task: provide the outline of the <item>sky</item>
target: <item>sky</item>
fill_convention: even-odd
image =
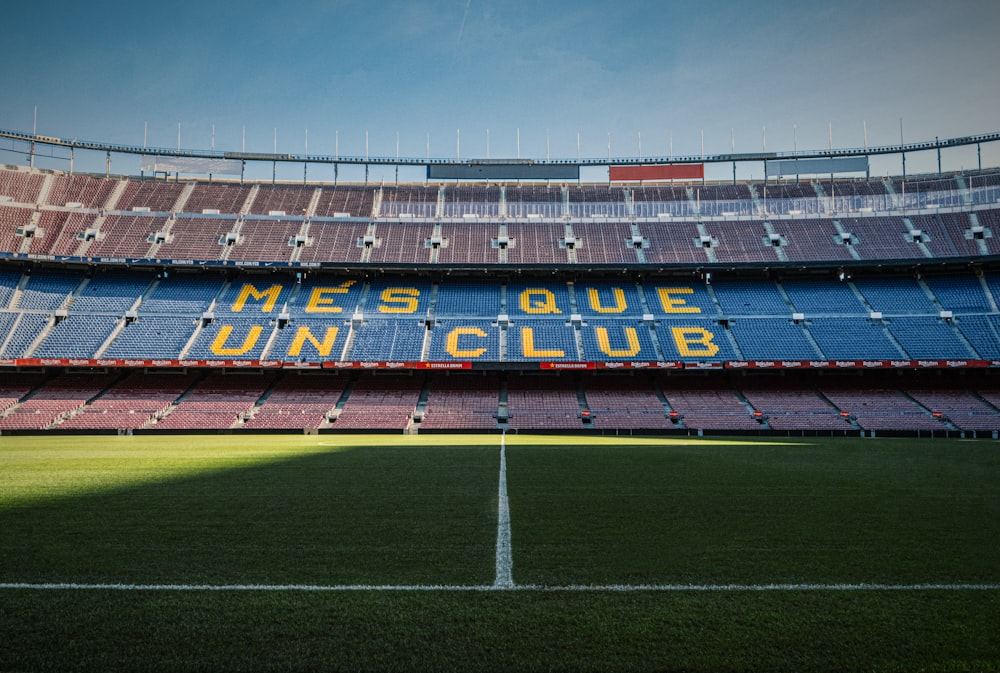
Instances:
[[[50,1],[20,2],[5,10],[1,34],[5,66],[0,69],[0,128],[30,133],[36,120],[38,134],[133,145],[183,148],[292,153],[449,158],[567,158],[643,157],[741,152],[878,146],[1000,131],[1000,3],[995,0],[905,0],[817,2],[810,0],[592,1],[436,0],[230,2],[179,0],[169,3]],[[977,167],[976,147],[944,152],[944,170]],[[936,152],[909,154],[906,172],[937,171]],[[0,163],[26,164],[19,145],[0,141]],[[872,159],[872,175],[901,173],[900,158]],[[138,156],[114,155],[112,173],[138,173]],[[75,170],[105,170],[105,156],[77,156]],[[1000,142],[982,147],[983,166],[1000,166]],[[37,166],[68,170],[65,152],[55,158],[37,157]],[[277,179],[303,179],[303,166],[279,166]],[[309,180],[333,179],[330,166],[311,166]],[[762,178],[761,165],[739,165],[740,178]],[[731,164],[709,167],[709,177],[731,178]],[[394,169],[373,169],[369,179],[394,179]],[[422,169],[401,169],[400,179],[423,179]],[[271,164],[253,169],[271,178]]]

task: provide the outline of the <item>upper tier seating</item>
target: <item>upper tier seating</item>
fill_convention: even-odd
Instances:
[[[24,240],[23,235],[18,232],[32,223],[33,210],[29,208],[13,207],[0,205],[0,252],[14,253],[18,251]],[[0,171],[0,176],[4,172]]]
[[[495,223],[457,222],[441,222],[441,236],[443,241],[438,253],[438,263],[442,265],[467,263],[476,264],[497,264],[499,260],[499,250],[494,244],[499,235],[499,228]]]
[[[300,250],[299,262],[322,262],[327,261],[360,262],[364,246],[359,244],[364,238],[368,230],[368,224],[359,222],[322,221],[314,219],[310,221],[307,233],[307,244]]]
[[[214,214],[228,214],[237,215],[241,214],[252,189],[249,185],[240,185],[200,182],[195,184],[194,189],[184,206],[184,212],[198,214],[207,211],[218,211]]]
[[[371,217],[377,188],[352,186],[339,186],[334,188],[326,187],[322,189],[314,215],[316,217],[337,217],[343,214],[349,217]]]
[[[371,252],[370,259],[371,263],[428,264],[431,250],[427,244],[433,233],[433,225],[429,223],[416,223],[403,221],[387,222],[379,221],[375,226],[375,238]]]
[[[900,211],[901,194],[887,193],[883,181],[794,184],[707,184],[688,186],[531,185],[426,185],[332,186],[170,182],[0,170],[0,216],[0,251],[45,255],[176,260],[426,264],[681,264],[924,259],[1000,255],[1000,212],[998,208],[1000,175],[968,176],[980,184],[972,193],[956,177],[911,179],[905,212]],[[938,211],[915,211],[913,200],[938,206]],[[191,220],[195,215],[218,215],[213,222]],[[176,219],[164,220],[162,214],[182,211]],[[440,231],[440,248],[432,245]]]
[[[45,178],[42,174],[30,172],[13,170],[0,170],[0,197],[9,197],[14,203],[29,204],[37,204]]]
[[[31,239],[28,250],[30,254],[43,255],[76,256],[89,230],[93,230],[98,216],[92,213],[78,212],[42,211],[38,225],[39,229]]]
[[[115,258],[149,258],[155,234],[164,230],[167,220],[163,217],[120,215],[108,215],[100,227],[100,234],[86,250],[86,255],[92,257]]]
[[[154,213],[167,213],[173,211],[181,194],[185,188],[185,184],[162,182],[164,181],[138,181],[131,178],[117,203],[113,205],[113,210],[128,211],[138,208],[147,208]]]
[[[577,261],[581,264],[635,264],[637,259],[635,246],[632,242],[632,228],[627,222],[574,222],[573,227],[574,236],[580,240],[575,247]]]
[[[507,259],[510,264],[565,264],[569,262],[566,249],[560,247],[559,240],[565,237],[565,228],[551,223],[511,222],[507,225],[507,235],[511,241],[507,248]]]
[[[226,235],[234,231],[236,222],[233,218],[195,217],[185,216],[175,218],[169,236],[155,254],[160,259],[191,260],[219,260],[224,250]]]
[[[648,247],[644,251],[647,262],[672,264],[695,263],[704,264],[710,260],[703,245],[699,242],[701,235],[695,223],[686,221],[665,221],[661,223],[643,223],[639,225],[639,230],[648,243]]]
[[[437,187],[407,186],[385,186],[382,191],[382,198],[379,214],[383,217],[398,217],[431,218],[435,217],[437,211],[438,191]],[[462,213],[456,214],[446,214],[445,216],[460,217]]]
[[[273,212],[279,212],[289,216],[305,216],[316,191],[316,187],[299,185],[271,185],[263,189],[258,190],[257,194],[249,210],[250,213],[258,215],[269,215]]]
[[[480,218],[497,218],[500,214],[500,187],[496,185],[460,185],[446,187],[442,214],[443,218],[458,218],[473,215]]]
[[[714,252],[718,261],[723,262],[740,261],[763,262],[773,262],[780,261],[775,247],[768,242],[768,234],[762,222],[758,221],[707,221],[704,226],[709,235],[718,241],[718,245],[714,247]]]
[[[773,229],[785,239],[782,249],[789,260],[796,261],[845,261],[853,259],[849,246],[845,245],[841,233],[831,219],[791,219],[775,220],[771,222]]]
[[[294,220],[245,219],[242,224],[237,241],[228,255],[228,259],[236,261],[264,261],[289,262],[295,249],[291,243],[301,228],[301,222]]]
[[[45,203],[55,206],[64,206],[75,203],[82,204],[83,208],[99,209],[105,207],[112,193],[119,184],[119,180],[102,178],[96,178],[80,175],[67,176],[63,175],[58,175],[53,178],[53,183],[49,190]]]

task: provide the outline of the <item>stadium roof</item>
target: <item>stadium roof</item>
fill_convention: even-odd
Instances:
[[[278,162],[357,165],[416,166],[569,166],[581,167],[631,165],[717,163],[757,163],[783,159],[801,159],[861,157],[903,154],[967,146],[976,146],[1000,141],[1000,132],[900,144],[855,148],[810,149],[791,151],[641,157],[528,159],[513,158],[503,159],[472,158],[464,160],[424,157],[409,157],[334,155],[246,152],[135,146],[76,139],[67,139],[0,128],[0,137],[32,144],[108,153],[249,162]]]

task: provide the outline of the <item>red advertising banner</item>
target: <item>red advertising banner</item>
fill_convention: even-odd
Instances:
[[[631,181],[695,180],[704,178],[704,164],[676,164],[664,165],[643,165],[609,166],[610,182]]]
[[[980,368],[1000,366],[1000,362],[996,361],[976,360],[845,360],[823,361],[727,361],[724,366],[728,369],[878,369],[890,368],[895,369],[950,368]]]
[[[656,361],[651,362],[641,361],[607,361],[594,363],[596,369],[628,369],[632,370],[643,369],[682,369],[684,364],[680,362]]]
[[[543,362],[539,363],[540,370],[591,370],[597,368],[596,363],[592,362],[560,362]]]
[[[410,369],[433,370],[471,370],[474,364],[469,361],[440,361],[432,362],[410,361],[334,361],[312,362],[269,360],[203,360],[123,359],[41,358],[20,358],[16,359],[0,359],[0,367],[78,367],[101,368],[185,368],[274,369],[278,368],[297,369],[364,369],[375,370]],[[817,360],[809,361],[763,360],[715,362],[642,361],[608,361],[594,362],[554,361],[537,363],[540,370],[637,370],[644,369],[667,370],[695,370],[744,369],[756,370],[779,369],[935,369],[1000,368],[1000,360],[929,360]]]
[[[467,370],[472,368],[472,362],[417,362],[413,364],[415,368],[420,369],[445,370]]]

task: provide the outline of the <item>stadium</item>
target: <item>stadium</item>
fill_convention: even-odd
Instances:
[[[1,362],[5,372],[0,431],[163,431],[434,432],[751,433],[899,434],[996,438],[1000,423],[1000,388],[991,375],[1000,364],[1000,237],[1000,169],[875,178],[867,177],[870,156],[933,152],[992,143],[996,134],[881,148],[678,158],[671,163],[633,160],[607,165],[604,185],[579,181],[582,162],[473,160],[427,162],[424,183],[358,184],[253,182],[242,179],[248,162],[287,162],[338,166],[372,159],[151,150],[3,132],[33,159],[36,148],[107,154],[109,171],[102,176],[7,165],[0,174]],[[705,167],[738,162],[762,165],[763,181],[706,182]],[[141,155],[141,176],[111,176],[110,153]]]
[[[0,670],[400,670],[511,671],[754,670],[996,670],[998,665],[997,440],[1000,427],[1000,168],[871,177],[870,157],[934,153],[1000,142],[1000,133],[851,150],[606,160],[411,160],[150,149],[0,130],[24,162],[0,166],[0,629]],[[418,181],[308,181],[306,175],[376,165],[425,171]],[[302,181],[246,179],[247,167],[302,164]],[[83,153],[106,157],[105,173],[75,172],[74,160]],[[65,157],[69,170],[35,167],[36,152]],[[764,180],[736,180],[736,165],[757,164]],[[111,156],[140,164],[138,174],[113,174]],[[706,179],[707,173],[732,164],[733,180]],[[595,167],[608,175],[602,183],[580,179]]]

